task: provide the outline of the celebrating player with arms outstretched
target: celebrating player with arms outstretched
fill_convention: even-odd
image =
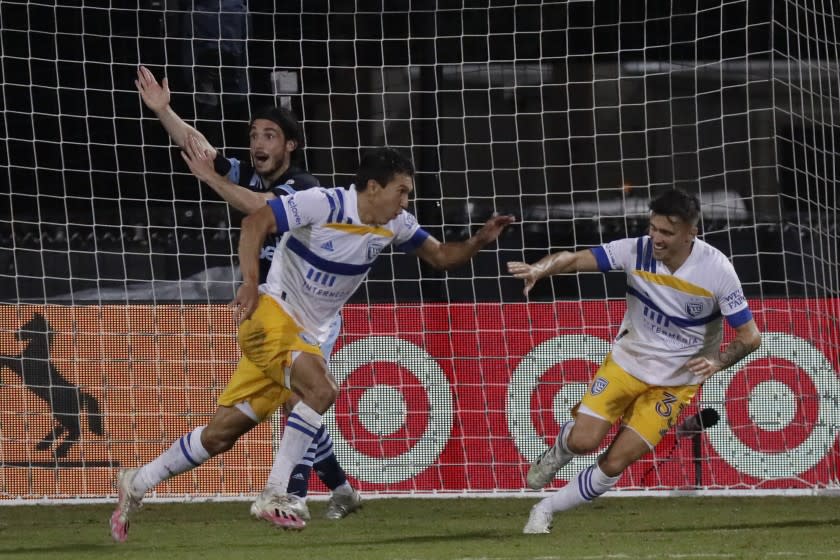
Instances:
[[[269,200],[319,185],[317,179],[294,163],[303,145],[303,135],[300,124],[292,112],[284,108],[266,107],[256,112],[252,117],[249,129],[250,164],[234,158],[226,158],[211,145],[203,135],[174,112],[170,104],[170,93],[166,78],[159,84],[149,69],[140,65],[135,83],[146,106],[154,112],[171,138],[183,151],[184,158],[194,175],[206,183],[235,209],[247,214],[264,207]],[[289,490],[290,500],[296,515],[307,521],[310,517],[306,499],[310,474],[313,469],[332,493],[326,514],[329,519],[341,519],[361,506],[361,496],[350,484],[335,455],[330,435],[323,426],[317,433],[310,449],[296,469]],[[139,474],[135,468],[119,474],[120,507],[112,524],[113,536],[118,541],[125,540],[127,533],[121,520],[135,504],[129,497],[139,495],[168,476],[170,464],[179,464],[187,459],[177,450],[146,465]],[[260,253],[260,281],[265,280],[278,239],[272,235],[266,239]],[[328,360],[341,329],[341,316],[337,315],[331,327],[330,335],[321,347],[324,355]],[[257,420],[247,400],[236,405],[253,419]],[[289,400],[283,404],[289,412],[298,399],[289,393]],[[254,502],[251,513],[259,518],[263,515]]]
[[[424,231],[406,210],[413,187],[414,170],[410,161],[393,149],[381,148],[364,154],[354,183],[350,188],[312,189],[275,200],[243,221],[239,260],[244,280],[233,303],[240,323],[239,340],[243,357],[229,388],[254,383],[297,393],[301,398],[289,417],[266,488],[258,501],[266,511],[276,512],[279,525],[289,525],[283,517],[287,509],[286,487],[292,468],[309,445],[314,432],[320,427],[322,415],[335,401],[338,390],[318,347],[328,334],[330,322],[361,283],[379,255],[389,244],[402,251],[411,251],[437,269],[452,269],[465,263],[485,245],[496,240],[505,227],[514,221],[512,216],[493,216],[473,237],[461,242],[441,243]],[[259,285],[257,265],[260,244],[267,235],[283,232],[266,283]],[[219,403],[233,402],[249,393],[226,390]]]
[[[342,306],[362,282],[381,251],[391,245],[401,251],[414,251],[418,257],[436,268],[449,269],[465,264],[485,245],[496,240],[505,227],[514,222],[511,216],[493,216],[475,235],[464,241],[441,243],[423,230],[406,210],[415,172],[410,161],[392,149],[380,148],[364,155],[354,184],[347,188],[314,188],[275,199],[243,219],[239,251],[243,282],[232,304],[239,326],[238,341],[243,354],[234,374],[218,400],[219,407],[208,425],[182,437],[165,453],[180,458],[169,463],[169,477],[186,471],[225,451],[287,399],[292,390],[301,398],[290,414],[264,491],[256,502],[262,516],[280,527],[301,529],[306,523],[296,514],[287,493],[290,474],[306,452],[321,426],[322,414],[334,403],[339,388],[329,371],[320,347],[328,338],[331,325]],[[127,529],[129,514],[136,509],[147,487],[121,492],[120,501],[112,519]],[[259,253],[265,237],[274,234],[282,235],[265,283],[259,283]],[[246,401],[253,416],[237,407]]]
[[[508,271],[525,282],[525,295],[539,279],[560,273],[623,270],[627,276],[627,309],[611,352],[595,375],[581,402],[573,408],[573,419],[562,426],[554,444],[533,463],[527,476],[529,488],[540,489],[552,481],[559,470],[575,456],[596,451],[612,425],[621,417],[623,425],[614,440],[597,461],[557,492],[533,506],[524,533],[549,533],[554,512],[563,511],[597,498],[615,485],[626,468],[656,446],[707,378],[734,364],[759,347],[761,339],[733,266],[720,251],[696,237],[700,211],[698,199],[679,190],[671,190],[650,202],[649,236],[614,241],[588,250],[550,254],[533,265],[509,261]],[[736,333],[734,338],[722,351],[723,317]]]

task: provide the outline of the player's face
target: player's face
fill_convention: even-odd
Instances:
[[[677,218],[651,213],[649,225],[649,232],[653,245],[653,258],[662,262],[672,270],[681,265],[690,253],[692,243],[697,233],[697,228]]]
[[[374,181],[373,187],[375,190],[375,202],[377,223],[384,224],[396,218],[403,210],[408,208],[410,194],[413,190],[414,186],[412,177],[405,174],[397,174],[383,187]]]
[[[256,119],[252,124],[249,135],[250,141],[249,145],[251,158],[256,172],[262,177],[269,177],[281,170],[285,170],[289,165],[292,153],[296,147],[296,142],[287,140],[283,131],[277,123],[267,119]]]

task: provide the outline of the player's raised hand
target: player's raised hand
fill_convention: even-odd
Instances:
[[[256,308],[259,301],[259,294],[257,284],[246,282],[240,286],[234,299],[228,306],[233,310],[233,316],[235,321],[240,324],[249,318]]]
[[[482,244],[486,244],[496,240],[505,228],[515,222],[515,217],[512,215],[494,215],[486,221],[480,230],[474,236],[481,240]]]
[[[203,135],[195,131],[190,131],[187,135],[184,145],[184,151],[192,158],[206,160],[214,160],[217,154],[216,150]]]
[[[157,114],[168,106],[170,102],[170,92],[167,78],[163,78],[162,83],[159,84],[150,70],[144,66],[140,65],[137,71],[137,77],[135,84],[146,106]]]
[[[195,136],[190,136],[185,143],[184,149],[180,152],[182,157],[195,177],[204,182],[209,182],[218,176],[214,166],[213,158],[207,156],[206,150]]]
[[[541,277],[541,269],[538,267],[524,262],[514,261],[508,261],[507,266],[508,272],[516,278],[522,279],[524,282],[523,294],[527,297],[531,289]]]

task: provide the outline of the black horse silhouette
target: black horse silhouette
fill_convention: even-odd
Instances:
[[[50,350],[53,334],[49,324],[41,314],[35,314],[32,319],[20,327],[17,336],[20,342],[28,341],[27,346],[19,356],[0,355],[0,368],[7,368],[19,376],[28,390],[47,403],[57,424],[41,440],[35,447],[40,451],[46,450],[64,434],[67,435],[54,452],[56,458],[64,457],[72,446],[79,441],[81,433],[80,412],[83,407],[87,411],[89,430],[98,435],[103,435],[102,420],[97,400],[63,377],[50,359]]]

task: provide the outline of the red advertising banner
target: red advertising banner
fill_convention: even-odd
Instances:
[[[523,490],[528,463],[550,444],[606,352],[623,314],[624,301],[555,303],[346,306],[343,332],[330,364],[342,388],[338,402],[325,417],[341,464],[361,489],[370,492],[486,492]],[[113,471],[149,461],[181,435],[208,421],[238,356],[231,315],[224,305],[33,306],[0,306],[0,490],[3,499],[102,497],[113,495]],[[683,489],[699,486],[714,489],[769,489],[838,486],[840,477],[837,419],[840,415],[838,300],[753,300],[750,304],[763,335],[763,347],[731,370],[719,373],[705,384],[697,403],[683,413],[690,416],[703,406],[716,409],[722,420],[703,434],[698,457],[692,441],[669,434],[654,451],[626,472],[618,488]],[[259,426],[228,453],[159,486],[156,495],[238,495],[259,492],[267,476],[280,422]],[[583,457],[566,467],[554,484],[559,486],[595,457]],[[315,481],[313,491],[325,490]]]

